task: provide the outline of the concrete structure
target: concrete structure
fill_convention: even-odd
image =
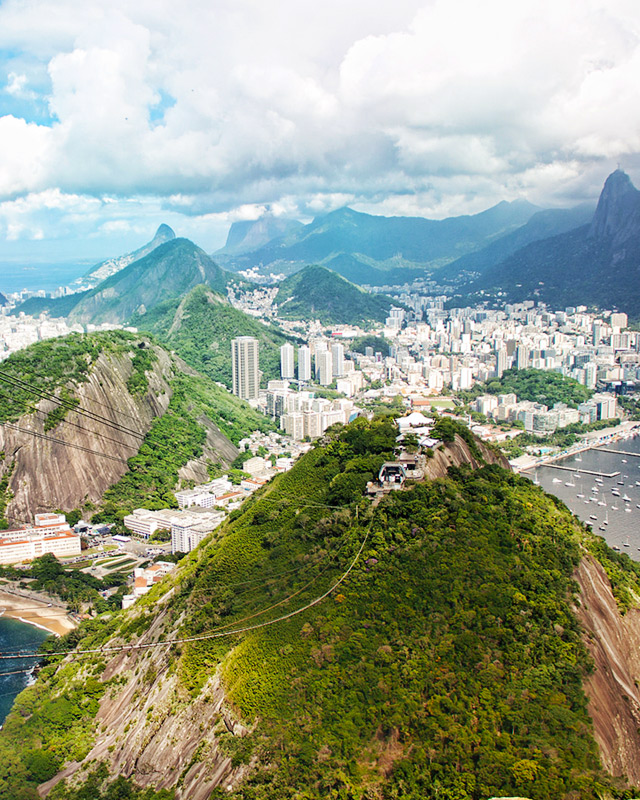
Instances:
[[[36,514],[34,526],[0,532],[0,564],[10,564],[30,561],[49,552],[57,557],[80,555],[81,551],[80,536],[72,530],[68,524],[64,515],[60,514]]]
[[[304,382],[309,382],[311,379],[311,357],[310,348],[307,346],[301,346],[298,350],[298,380]]]
[[[258,398],[260,381],[259,364],[259,341],[253,337],[243,336],[232,340],[232,390],[234,394],[243,399],[249,400]]]
[[[327,350],[321,350],[315,355],[316,367],[316,377],[321,386],[329,386],[333,380],[333,366],[332,353]]]
[[[176,564],[172,562],[158,561],[146,569],[138,568],[134,569],[134,585],[132,593],[123,596],[122,601],[122,608],[124,609],[130,606],[141,596],[145,594],[152,588],[154,584],[160,582],[164,576],[168,574],[175,569]]]
[[[295,377],[294,362],[294,349],[292,345],[287,343],[280,348],[280,372],[282,380],[292,379]]]

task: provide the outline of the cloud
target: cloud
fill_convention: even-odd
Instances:
[[[265,207],[282,207],[292,214],[314,214],[345,202],[379,213],[447,214],[481,210],[497,200],[524,196],[543,205],[592,197],[617,159],[636,169],[640,147],[640,11],[634,1],[508,0],[398,0],[392,4],[327,0],[322,6],[305,0],[185,0],[179,12],[170,0],[114,1],[108,4],[75,0],[6,0],[0,7],[0,47],[12,54],[5,63],[5,95],[47,105],[50,118],[35,123],[18,109],[0,118],[0,199],[41,198],[48,192],[97,202],[87,220],[114,236],[142,225],[144,209],[154,217],[163,210],[190,230],[215,228]],[[58,211],[57,224],[70,232],[85,230],[71,210]],[[33,209],[18,224],[42,231],[47,208]],[[120,217],[112,217],[107,197],[114,198]]]

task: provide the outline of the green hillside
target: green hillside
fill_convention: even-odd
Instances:
[[[529,368],[519,370],[514,368],[505,371],[500,379],[493,379],[485,383],[474,386],[472,390],[460,393],[468,402],[483,394],[494,394],[515,393],[519,401],[529,401],[543,404],[551,407],[556,403],[564,403],[573,408],[586,401],[592,396],[593,392],[573,378],[552,371]]]
[[[211,714],[213,675],[220,675],[227,699],[199,732],[200,742],[177,738],[172,746],[185,749],[181,782],[193,767],[205,782],[228,756],[236,772],[209,796],[249,800],[341,800],[481,800],[494,796],[525,796],[534,800],[591,800],[634,796],[601,769],[582,683],[592,667],[574,612],[574,571],[584,552],[593,552],[605,566],[622,605],[640,592],[638,565],[611,552],[558,502],[532,483],[494,466],[451,469],[448,477],[390,494],[375,508],[361,497],[364,484],[393,452],[397,430],[387,419],[359,420],[325,440],[232,517],[226,527],[186,560],[178,573],[148,594],[132,609],[86,623],[63,641],[62,647],[89,649],[108,642],[135,644],[260,625],[307,606],[304,612],[243,634],[114,656],[105,653],[53,663],[41,672],[36,685],[21,694],[0,735],[0,799],[32,800],[37,783],[52,776],[65,762],[84,759],[96,739],[111,741],[108,760],[86,764],[88,780],[60,785],[48,796],[68,800],[171,797],[135,788],[135,783],[110,771],[112,763],[128,763],[135,778],[136,748],[158,736],[164,721],[192,706]],[[94,719],[101,696],[128,698],[116,720],[96,730]],[[247,734],[232,735],[232,720],[241,719]],[[147,720],[135,737],[118,734]],[[158,709],[159,694],[166,685],[174,687]]]
[[[278,306],[278,315],[285,319],[317,319],[324,324],[362,324],[372,321],[383,322],[389,314],[389,310],[394,303],[392,299],[383,295],[370,294],[349,282],[336,273],[320,266],[309,266],[286,279],[281,283],[275,301]]]
[[[134,313],[142,313],[169,299],[182,296],[196,285],[205,283],[216,291],[224,292],[227,284],[227,274],[202,250],[187,239],[177,238],[159,246],[146,256],[134,262],[102,282],[94,289],[85,294],[69,315],[71,321],[99,323],[104,322],[127,322]]]
[[[212,379],[231,387],[231,340],[238,336],[252,336],[258,339],[260,368],[267,380],[280,378],[280,347],[290,340],[273,327],[262,323],[230,305],[225,298],[203,286],[198,286],[182,299],[176,298],[165,302],[143,315],[137,315],[132,320],[132,324],[141,329],[150,331],[169,348],[176,352],[191,366]]]

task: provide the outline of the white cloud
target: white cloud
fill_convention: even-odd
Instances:
[[[319,213],[345,201],[383,213],[459,214],[523,194],[542,204],[592,196],[617,159],[635,166],[640,148],[640,8],[630,0],[508,0],[398,0],[392,4],[329,0],[321,5],[305,0],[186,0],[179,9],[170,0],[114,0],[109,4],[71,0],[6,0],[0,7],[0,46],[19,54],[19,63],[7,62],[6,97],[46,100],[53,123],[37,124],[15,113],[0,118],[0,198],[41,198],[57,190],[59,198],[94,198],[87,222],[116,237],[118,220],[130,222],[131,232],[144,226],[144,213],[167,214],[195,232],[214,229],[268,206],[299,214]],[[58,208],[56,222],[70,234],[88,229],[77,212]],[[50,233],[43,217],[54,212],[45,206],[22,212],[22,225]],[[42,74],[45,65],[49,83],[29,77]],[[0,218],[9,219],[7,206],[0,206]]]

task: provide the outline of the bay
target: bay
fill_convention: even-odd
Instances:
[[[27,686],[35,663],[33,659],[15,658],[0,661],[0,726],[4,721],[16,696]],[[0,617],[0,651],[3,655],[23,651],[34,652],[50,634],[46,631],[31,625],[10,618]]]
[[[571,471],[557,469],[551,466],[541,466],[526,476],[537,481],[544,490],[560,498],[573,513],[586,523],[591,525],[595,533],[603,537],[608,545],[621,552],[626,552],[632,559],[640,561],[640,435],[606,445],[606,449],[591,449],[555,462],[560,467],[570,467]],[[596,481],[597,476],[588,472],[600,473],[601,481]],[[619,473],[611,477],[612,473]]]

